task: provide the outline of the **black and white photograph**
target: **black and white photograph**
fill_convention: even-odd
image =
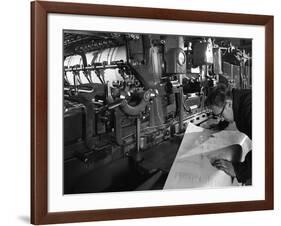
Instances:
[[[63,30],[63,37],[63,169],[63,194],[142,191],[149,190],[217,188],[221,189],[236,186],[252,186],[252,39],[246,38],[189,36],[157,34],[108,32],[81,30]]]

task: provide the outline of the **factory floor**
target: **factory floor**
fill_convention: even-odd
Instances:
[[[146,169],[159,169],[167,173],[169,172],[172,165],[176,156],[178,150],[181,143],[181,137],[175,137],[174,139],[165,141],[156,146],[153,147],[143,152],[143,160],[140,165]]]
[[[114,161],[108,165],[92,170],[78,178],[78,180],[74,182],[74,186],[65,194],[89,193],[102,192],[118,192],[123,191],[146,190],[154,190],[163,189],[168,174],[176,156],[181,140],[180,136],[163,142],[144,151],[141,151],[141,160],[137,161],[131,157],[124,158]]]

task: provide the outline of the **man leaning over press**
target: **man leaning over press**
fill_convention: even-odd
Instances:
[[[252,97],[251,90],[246,89],[240,90],[236,89],[232,89],[227,88],[224,84],[219,84],[210,90],[207,97],[206,104],[210,107],[213,112],[214,116],[218,117],[229,123],[235,123],[238,130],[244,133],[252,140]],[[224,171],[224,172],[233,177],[236,177],[239,182],[245,185],[251,185],[252,181],[252,151],[249,151],[246,156],[244,162],[233,162],[223,159],[219,159],[215,160],[212,164],[217,168]]]

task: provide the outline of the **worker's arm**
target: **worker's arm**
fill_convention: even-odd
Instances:
[[[252,178],[252,151],[249,151],[246,156],[244,162],[233,162],[233,165],[237,180],[238,180],[238,182],[245,184],[246,182]]]

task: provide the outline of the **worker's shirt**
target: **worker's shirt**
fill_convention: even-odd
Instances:
[[[251,139],[252,139],[252,95],[251,90],[243,90],[233,89],[232,93],[233,95],[233,106],[234,120],[239,131],[243,132],[244,133]]]
[[[238,130],[244,133],[251,139],[252,139],[252,95],[251,90],[241,90],[233,89],[232,94],[233,92],[233,107],[234,119]],[[233,163],[234,168],[236,175],[237,180],[242,183],[245,184],[249,185],[251,184],[252,172],[252,151],[250,151],[246,156],[244,162],[237,162]]]

